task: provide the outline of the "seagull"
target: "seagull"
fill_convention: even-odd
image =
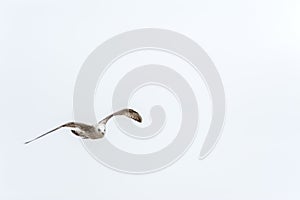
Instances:
[[[136,121],[141,123],[143,118],[139,115],[140,114],[132,109],[123,109],[121,110],[116,112],[108,116],[96,124],[95,125],[91,125],[77,122],[69,122],[57,127],[56,128],[45,133],[29,141],[25,142],[25,144],[27,144],[36,140],[42,137],[59,129],[62,128],[67,127],[65,128],[70,128],[72,133],[84,139],[98,139],[103,138],[106,132],[106,124],[109,120],[111,118],[114,116],[120,115],[128,117]]]

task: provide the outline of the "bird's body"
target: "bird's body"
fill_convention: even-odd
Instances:
[[[134,121],[142,122],[142,117],[135,111],[131,109],[124,109],[110,115],[94,125],[90,125],[83,123],[76,122],[72,122],[66,123],[33,139],[27,142],[24,143],[27,144],[44,136],[61,128],[70,128],[72,133],[84,139],[98,139],[103,138],[106,132],[106,124],[111,117],[119,115],[123,115],[130,118],[136,120]]]
[[[96,139],[101,138],[105,135],[103,134],[105,133],[97,131],[97,128],[94,124],[94,126],[81,123],[80,124],[79,126],[75,128],[71,128],[71,132],[77,136],[81,137],[85,139],[89,138],[92,139]],[[80,125],[80,129],[79,127]]]

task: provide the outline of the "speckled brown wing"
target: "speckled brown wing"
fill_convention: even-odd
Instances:
[[[61,128],[66,127],[75,129],[77,128],[82,130],[83,131],[87,131],[91,129],[93,127],[91,126],[86,124],[75,122],[69,122],[67,123],[66,123],[60,126],[45,133],[29,141],[25,142],[25,144],[27,144],[40,138]]]
[[[99,122],[99,124],[106,124],[109,119],[114,116],[121,115],[128,117],[136,121],[141,122],[142,122],[142,118],[139,113],[135,111],[132,109],[123,109],[121,110],[116,112],[108,116]]]

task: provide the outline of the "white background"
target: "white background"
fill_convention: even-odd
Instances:
[[[0,1],[0,110],[1,124],[0,157],[0,199],[107,199],[188,199],[226,200],[251,199],[284,199],[295,200],[300,198],[299,120],[300,116],[300,2],[296,0],[262,0],[250,1],[230,0],[194,1],[160,0],[144,1],[139,0],[117,1],[21,1]],[[223,80],[227,101],[227,117],[222,137],[214,151],[204,160],[197,159],[204,136],[198,137],[185,156],[169,168],[153,174],[137,175],[122,174],[109,169],[96,162],[84,149],[78,139],[61,131],[28,146],[23,145],[23,142],[57,125],[73,119],[72,106],[74,84],[81,65],[92,50],[104,41],[122,32],[145,27],[163,28],[182,33],[200,44],[213,60]],[[110,112],[108,107],[100,117]]]

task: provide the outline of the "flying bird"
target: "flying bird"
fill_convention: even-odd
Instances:
[[[139,113],[131,109],[123,109],[110,115],[105,118],[96,124],[95,125],[91,125],[77,122],[70,122],[66,123],[35,138],[29,141],[25,142],[25,144],[27,144],[36,140],[61,128],[70,128],[71,132],[77,136],[78,136],[84,139],[96,139],[103,138],[106,132],[106,125],[109,120],[110,119],[114,116],[121,115],[128,117],[138,122],[142,122],[142,118],[139,114]]]

